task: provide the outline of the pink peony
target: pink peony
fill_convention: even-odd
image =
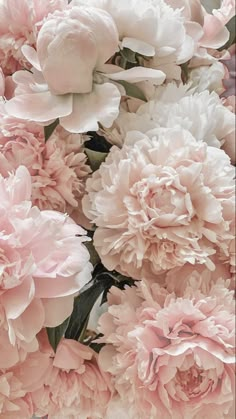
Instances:
[[[12,372],[0,372],[0,414],[1,418],[6,419],[31,419],[33,414],[33,406],[32,401],[30,396],[26,394],[22,388],[22,383],[16,378]]]
[[[86,183],[87,194],[82,201],[84,212],[97,227],[94,236],[94,245],[104,265],[110,270],[116,270],[135,279],[154,278],[164,271],[189,263],[193,265],[197,263],[204,264],[211,269],[215,268],[210,256],[216,252],[215,247],[221,247],[226,253],[229,240],[233,237],[230,226],[234,218],[234,170],[227,155],[221,150],[196,141],[190,133],[179,128],[174,129],[156,129],[144,134],[134,131],[129,133],[121,151],[114,145],[105,161]]]
[[[114,385],[126,407],[130,419],[172,419],[174,414],[174,419],[199,419],[203,418],[216,419],[225,419],[233,406],[234,388],[234,362],[233,350],[235,343],[234,293],[225,288],[224,283],[213,284],[209,291],[209,295],[205,296],[197,286],[193,289],[188,287],[181,297],[169,293],[156,283],[149,287],[143,282],[139,282],[137,287],[127,288],[123,291],[113,287],[108,297],[108,312],[101,316],[99,330],[104,336],[99,340],[107,344],[99,352],[99,361],[104,370],[112,373]]]
[[[91,348],[73,340],[67,339],[63,339],[58,346],[54,359],[51,358],[51,365],[47,375],[45,374],[44,387],[32,393],[32,397],[35,408],[35,414],[39,416],[48,415],[48,419],[60,418],[81,419],[103,419],[109,401],[111,396],[111,388],[109,375],[101,370],[97,362],[97,355]]]
[[[67,0],[19,0],[1,0],[0,7],[0,62],[4,72],[6,75],[11,74],[20,68],[29,67],[28,63],[21,51],[22,45],[35,45],[37,34],[44,18],[50,13],[55,11],[64,9],[67,4]]]
[[[45,144],[43,128],[35,123],[16,119],[3,114],[0,117],[1,130],[0,128],[0,172],[4,177],[8,176],[8,173],[16,169],[21,164],[25,165],[31,174],[32,188],[32,198],[33,205],[37,205],[41,209],[52,209],[71,214],[73,211],[73,217],[80,221],[82,211],[80,202],[84,193],[86,177],[90,171],[90,167],[86,164],[87,158],[82,147],[83,143],[88,137],[78,134],[70,134],[60,127],[57,128]]]
[[[68,132],[78,133],[98,130],[98,122],[109,128],[118,115],[121,95],[119,88],[108,80],[114,80],[137,81],[141,80],[154,79],[158,84],[164,82],[165,76],[161,71],[139,67],[134,68],[124,71],[119,67],[104,64],[118,51],[118,35],[116,26],[111,16],[106,12],[100,9],[91,7],[78,7],[69,5],[62,11],[53,12],[44,23],[39,32],[36,45],[37,52],[31,47],[25,45],[22,49],[26,57],[33,67],[30,74],[23,71],[16,72],[13,77],[17,87],[15,91],[16,96],[6,103],[6,109],[8,113],[16,117],[40,122],[47,125],[56,118],[60,118],[60,123]]]
[[[9,369],[0,370],[0,414],[1,418],[18,419],[31,419],[35,409],[32,398],[30,393],[42,387],[51,365],[51,361],[48,353],[44,353],[41,351],[37,351],[32,354],[28,354],[26,360]]]
[[[41,211],[31,203],[31,182],[30,175],[25,167],[21,166],[16,171],[15,175],[11,175],[7,178],[0,177],[0,194],[1,198],[0,207],[0,308],[2,312],[0,326],[1,333],[8,333],[8,338],[15,351],[14,356],[4,352],[0,359],[0,368],[11,366],[23,357],[20,351],[35,351],[37,347],[36,335],[43,326],[53,327],[63,322],[72,313],[74,296],[84,284],[90,280],[91,266],[89,262],[89,254],[83,243],[88,238],[84,237],[84,230],[78,226],[67,216],[55,211]]]

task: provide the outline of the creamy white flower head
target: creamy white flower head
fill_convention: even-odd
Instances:
[[[129,113],[121,112],[113,126],[113,130],[107,131],[106,136],[109,141],[119,146],[122,146],[126,133],[132,130],[138,130],[144,133],[155,127],[173,128],[180,127],[187,130],[199,141],[205,141],[208,145],[221,148],[227,135],[234,131],[235,127],[235,121],[234,114],[223,105],[218,95],[214,92],[205,91],[198,93],[191,94],[194,90],[187,91],[188,85],[178,87],[175,83],[157,88],[154,99],[140,106],[136,113]]]
[[[16,72],[13,77],[16,84],[15,97],[6,103],[6,109],[9,114],[22,119],[29,119],[47,125],[58,117],[62,126],[69,132],[78,133],[98,130],[98,122],[109,128],[118,115],[121,95],[120,90],[114,83],[110,83],[108,79],[117,80],[135,81],[154,79],[158,84],[164,82],[165,76],[161,71],[139,67],[133,68],[126,71],[119,67],[115,67],[118,73],[107,74],[112,69],[104,64],[117,52],[119,40],[116,26],[111,16],[105,10],[91,7],[73,7],[69,4],[67,8],[62,11],[58,11],[50,15],[41,28],[37,39],[36,50],[26,45],[22,49],[25,56],[33,67],[31,72],[21,71]]]
[[[201,28],[195,28],[195,34],[188,35],[187,31],[185,27],[185,22],[180,9],[175,10],[171,7],[163,0],[72,0],[72,5],[83,4],[88,4],[106,10],[113,18],[117,26],[122,48],[128,48],[145,56],[157,56],[161,58],[172,55],[176,58],[173,60],[180,64],[185,62],[193,56],[195,45],[194,37],[201,37]]]

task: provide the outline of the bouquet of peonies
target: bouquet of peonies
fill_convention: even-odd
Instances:
[[[235,302],[234,298],[235,264],[234,236],[235,228],[235,142],[235,0],[215,1],[215,10],[197,0],[0,0],[0,419],[29,419],[33,416],[57,419],[234,419],[234,394]]]

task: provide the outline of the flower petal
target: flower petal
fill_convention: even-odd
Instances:
[[[106,127],[109,128],[117,117],[119,113],[120,93],[117,87],[110,83],[105,83],[101,85],[95,84],[92,92],[84,95],[77,94],[73,96],[73,112],[69,115],[60,119],[60,122],[63,127],[70,132],[77,133],[81,133],[89,131],[97,131],[99,127],[97,122],[99,122]]]
[[[55,96],[49,92],[43,92],[31,94],[25,94],[17,96],[13,98],[5,104],[5,108],[8,113],[13,116],[19,118],[32,120],[38,122],[45,122],[50,121],[59,117],[69,115],[72,111],[72,94]]]
[[[128,37],[124,37],[122,41],[122,47],[124,48],[128,48],[133,51],[146,56],[154,56],[155,54],[155,48],[151,45],[143,41],[133,38]]]
[[[37,54],[36,50],[28,45],[23,45],[21,49],[21,50],[25,57],[29,62],[35,68],[39,71],[41,71],[41,69]]]
[[[65,296],[67,297],[55,298],[48,298],[42,299],[43,307],[44,305],[45,317],[44,326],[47,327],[55,327],[61,324],[67,318],[71,315],[73,309],[74,297],[72,296]]]
[[[106,77],[116,81],[120,80],[127,81],[133,83],[135,83],[146,80],[151,80],[156,83],[161,84],[163,83],[166,77],[166,76],[162,71],[148,68],[140,67],[135,67],[130,69],[111,74],[106,74]]]

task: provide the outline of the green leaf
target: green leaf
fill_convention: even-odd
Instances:
[[[88,320],[91,311],[96,301],[104,289],[102,284],[96,284],[81,294],[75,299],[73,312],[66,332],[66,338],[78,340],[83,332],[84,331],[84,327]]]
[[[44,131],[45,141],[46,142],[52,134],[55,129],[59,123],[59,119],[56,119],[53,123],[49,125],[44,127]]]
[[[79,296],[75,298],[73,311],[64,337],[76,340],[82,340],[85,333],[90,313],[93,307],[97,300],[102,293],[102,305],[107,299],[107,294],[109,290],[113,285],[118,287],[122,289],[127,285],[131,286],[135,284],[135,281],[133,279],[125,277],[115,272],[104,271],[104,268],[102,264],[96,264],[93,275],[95,276],[90,282],[83,287]]]
[[[100,258],[94,246],[92,241],[89,241],[84,243],[88,250],[90,255],[90,261],[94,267],[97,263],[99,263],[100,262]]]
[[[58,326],[53,328],[49,327],[46,328],[49,341],[54,351],[55,353],[57,348],[57,347],[61,339],[64,335],[69,324],[70,318],[69,316],[62,324]]]
[[[126,94],[128,96],[139,99],[143,101],[147,102],[147,100],[144,94],[141,89],[137,86],[128,82],[120,80],[119,81],[115,81],[120,84],[125,88]]]
[[[100,166],[102,162],[104,162],[108,153],[105,153],[96,151],[86,148],[84,150],[88,158],[90,166],[93,171],[96,171]]]
[[[133,64],[137,64],[137,62],[136,53],[128,48],[124,48],[120,50],[120,53],[123,58],[128,62]]]

